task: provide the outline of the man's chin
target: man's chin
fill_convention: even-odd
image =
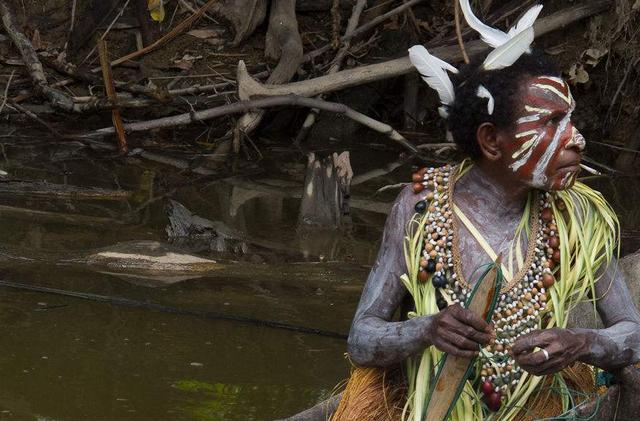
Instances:
[[[566,190],[572,187],[575,183],[579,170],[578,166],[574,172],[573,170],[567,171],[560,171],[554,175],[554,176],[544,189],[544,190],[549,191],[559,191]]]

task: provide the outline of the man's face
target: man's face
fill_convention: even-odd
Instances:
[[[506,160],[509,168],[519,180],[532,187],[547,190],[559,190],[568,188],[573,184],[580,169],[581,154],[585,146],[584,137],[576,130],[571,121],[571,115],[575,107],[575,103],[566,82],[560,78],[548,76],[541,76],[525,80],[522,99],[522,107],[516,121],[514,138],[505,145]]]

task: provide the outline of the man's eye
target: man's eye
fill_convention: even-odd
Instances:
[[[563,115],[556,115],[549,119],[546,124],[549,125],[557,125],[561,122],[564,117]]]

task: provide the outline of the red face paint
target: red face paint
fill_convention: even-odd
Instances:
[[[509,165],[518,178],[530,186],[547,190],[557,190],[570,187],[579,171],[580,153],[584,148],[584,139],[573,126],[570,120],[575,104],[567,84],[561,78],[542,76],[527,80],[524,92],[521,111],[517,119],[514,140],[507,149]]]

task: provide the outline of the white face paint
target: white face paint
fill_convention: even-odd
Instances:
[[[571,117],[575,104],[567,84],[560,78],[543,76],[531,79],[528,83],[524,97],[524,112],[516,121],[513,149],[508,152],[512,161],[508,166],[519,178],[532,187],[550,190],[564,188],[571,184],[577,171],[574,167],[579,163],[579,156],[574,153],[583,149],[584,139],[571,124]],[[572,152],[561,152],[566,149],[576,149]]]

